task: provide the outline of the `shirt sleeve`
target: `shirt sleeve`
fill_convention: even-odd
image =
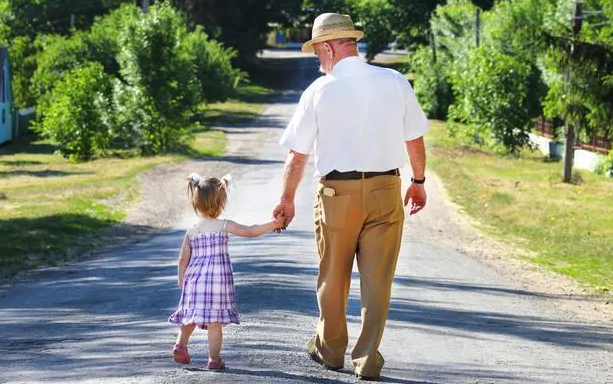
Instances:
[[[313,89],[307,88],[302,95],[292,118],[285,130],[279,143],[289,149],[304,154],[311,154],[313,149],[317,133],[317,126],[316,115],[313,100]]]
[[[404,81],[406,102],[404,120],[404,135],[405,141],[408,141],[416,139],[422,136],[429,128],[429,121],[422,109],[409,82],[403,79]]]

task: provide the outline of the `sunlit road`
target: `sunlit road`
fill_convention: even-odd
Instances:
[[[227,327],[222,353],[230,369],[223,373],[212,373],[203,369],[206,359],[206,334],[197,330],[190,346],[192,365],[179,367],[172,360],[170,351],[177,330],[165,322],[178,303],[179,293],[176,283],[176,257],[184,230],[196,219],[189,211],[175,227],[141,243],[107,248],[95,259],[43,271],[15,284],[0,301],[0,382],[21,383],[345,383],[356,382],[349,357],[342,372],[327,372],[310,361],[303,346],[314,330],[318,313],[315,292],[317,260],[312,232],[312,210],[314,185],[312,164],[297,196],[297,216],[288,231],[255,239],[230,239],[242,325]],[[457,251],[431,234],[434,227],[444,237],[443,213],[447,208],[436,182],[429,182],[430,206],[416,217],[407,218],[388,322],[381,349],[386,361],[382,379],[386,382],[420,384],[483,383],[613,383],[613,330],[609,326],[566,321],[550,303],[550,299],[518,287],[506,277]],[[299,91],[317,75],[317,64],[312,57],[304,57],[295,51],[267,52],[268,57],[287,58],[278,64],[295,75],[289,90],[273,104],[253,126],[228,129],[233,154],[242,156],[245,165],[240,173],[233,176],[237,183],[231,194],[227,217],[246,223],[267,220],[279,196],[285,151],[276,143],[299,98]],[[359,330],[359,284],[356,274],[349,300],[350,348]],[[262,132],[256,150],[244,140],[254,140],[241,132]]]

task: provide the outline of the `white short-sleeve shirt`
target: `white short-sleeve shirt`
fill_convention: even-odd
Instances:
[[[382,171],[403,167],[407,162],[405,141],[416,139],[423,135],[429,127],[429,123],[416,98],[411,86],[405,77],[397,71],[369,65],[357,56],[343,59],[335,65],[331,74],[323,76],[314,81],[302,94],[297,108],[280,141],[281,144],[291,150],[305,154],[315,153],[315,177],[322,176],[334,170],[343,172],[356,170],[365,172]]]

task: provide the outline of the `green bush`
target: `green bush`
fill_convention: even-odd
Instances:
[[[190,53],[182,49],[181,42],[187,37],[187,29],[179,13],[170,6],[164,3],[151,8],[150,12],[136,20],[121,31],[119,41],[122,48],[118,56],[121,76],[127,88],[142,96],[136,100],[129,97],[124,100],[134,103],[126,108],[133,111],[139,108],[155,111],[156,122],[141,125],[139,144],[142,152],[148,154],[165,152],[173,149],[179,144],[191,116],[195,109],[202,101],[202,93],[200,83],[195,75]]]
[[[114,76],[119,75],[119,65],[117,61],[117,57],[121,48],[119,38],[121,31],[133,24],[142,17],[142,13],[140,9],[132,5],[124,5],[105,16],[97,19],[85,36],[85,40],[90,50],[90,61],[96,61],[102,63],[106,72]]]
[[[516,153],[523,147],[529,145],[530,122],[532,109],[530,104],[529,93],[533,71],[530,65],[515,57],[506,55],[497,51],[479,47],[471,52],[467,66],[463,68],[464,72],[463,76],[453,76],[452,81],[453,88],[456,95],[456,103],[449,108],[450,117],[455,120],[467,123],[470,129],[468,133],[489,136],[491,144],[502,145],[507,152]]]
[[[608,174],[608,175],[613,177],[613,150],[611,150],[607,156],[602,159],[596,167],[594,171],[598,174]]]
[[[49,138],[58,145],[60,152],[66,157],[81,161],[104,155],[109,150],[112,139],[112,135],[106,122],[105,116],[113,113],[110,102],[111,94],[111,78],[105,74],[102,65],[98,63],[86,63],[80,67],[68,72],[65,76],[56,86],[52,92],[53,103],[49,104],[41,113],[43,117],[42,124],[36,124],[35,128],[45,137]]]
[[[446,119],[449,107],[453,102],[453,95],[451,85],[444,75],[444,68],[440,62],[434,63],[431,48],[427,47],[421,47],[414,55],[411,62],[411,67],[419,74],[414,81],[414,86],[416,95],[423,109],[429,117],[442,120]]]
[[[226,48],[221,44],[215,41],[210,40],[201,27],[197,27],[197,29],[187,35],[183,41],[180,49],[186,53],[189,58],[196,77],[200,82],[203,101],[210,102],[224,101],[234,92],[239,80],[243,77],[242,73],[232,67],[231,60],[235,57],[236,53],[233,49]]]
[[[89,50],[87,45],[83,38],[84,34],[79,34],[69,37],[54,35],[39,35],[34,42],[38,52],[37,57],[37,67],[33,75],[31,83],[31,92],[36,101],[37,111],[45,110],[51,102],[51,94],[55,86],[63,79],[64,75],[86,62],[89,55]],[[36,115],[40,118],[40,113]]]
[[[61,152],[81,160],[101,155],[108,149],[128,149],[138,154],[158,154],[183,146],[190,137],[189,128],[194,113],[203,102],[223,101],[232,94],[242,74],[230,65],[235,52],[208,38],[201,28],[189,33],[181,15],[167,3],[154,5],[146,15],[133,5],[126,5],[97,20],[89,31],[77,31],[68,37],[55,35],[39,36],[34,45],[38,49],[37,66],[33,72],[30,95],[37,103],[37,129],[61,143]],[[57,112],[55,97],[74,97],[66,83],[67,76],[74,78],[85,65],[92,71],[92,63],[97,63],[96,70],[102,69],[105,81],[105,102],[114,113],[100,115],[98,120],[92,121],[92,132],[104,132],[108,136],[103,140],[96,136],[82,135],[79,142],[92,142],[75,149],[73,143],[64,144],[63,131],[57,127],[59,119],[68,116]],[[93,85],[89,88],[79,88],[79,92],[99,92]],[[64,88],[56,94],[55,90],[61,83]],[[98,126],[105,126],[107,130],[101,130]]]

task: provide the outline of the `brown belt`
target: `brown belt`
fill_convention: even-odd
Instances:
[[[390,170],[381,172],[365,172],[353,171],[341,172],[334,170],[322,177],[322,180],[353,180],[366,179],[378,176],[391,175],[400,176],[398,168]]]

